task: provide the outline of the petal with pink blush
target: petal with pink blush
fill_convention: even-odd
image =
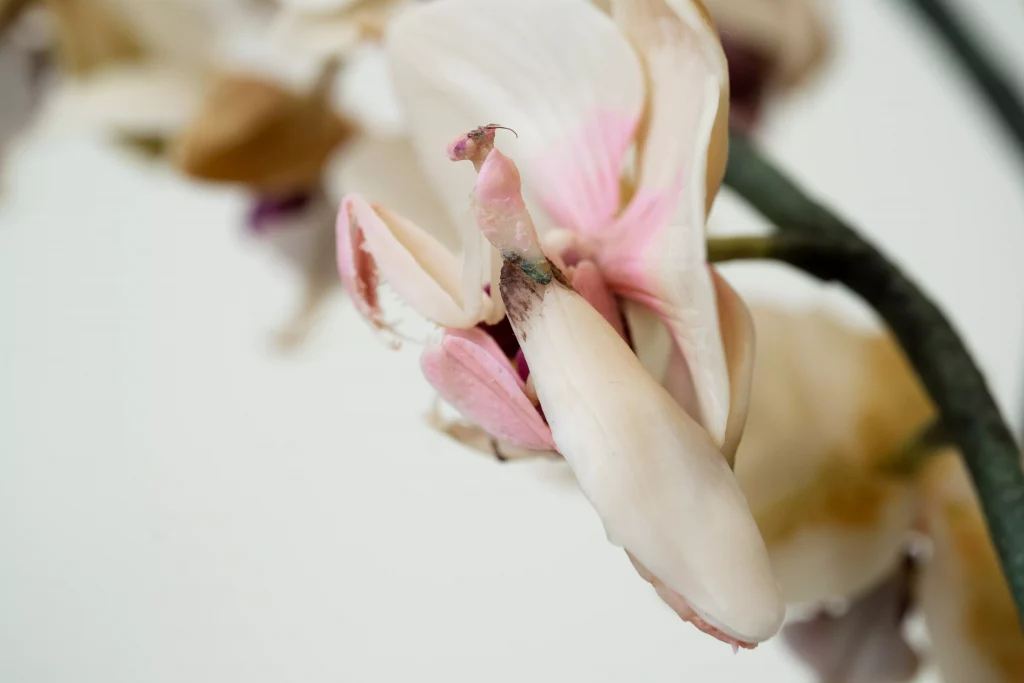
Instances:
[[[571,283],[574,289],[592,306],[598,311],[623,339],[627,339],[624,327],[623,321],[616,298],[605,282],[596,264],[588,259],[578,263],[573,270]]]
[[[612,17],[641,53],[650,86],[647,121],[638,157],[638,190],[649,193],[668,192],[679,197],[684,224],[703,235],[704,220],[723,177],[727,154],[728,90],[728,71],[721,45],[704,8],[698,0],[613,0]],[[702,258],[703,238],[699,241]]]
[[[641,564],[634,556],[627,551],[627,555],[639,575],[654,587],[657,595],[668,606],[683,620],[690,623],[703,632],[727,644],[731,645],[736,649],[740,648],[749,649],[756,647],[756,643],[748,642],[734,637],[709,624],[700,617],[680,593],[673,590]]]
[[[600,236],[614,226],[622,204],[621,179],[626,155],[633,144],[638,125],[638,117],[611,110],[591,111],[580,127],[568,137],[553,144],[526,167],[533,173],[532,189],[556,225],[587,235]],[[666,201],[665,205],[669,210],[674,202]]]
[[[349,195],[342,203],[337,222],[338,265],[341,276],[359,312],[376,326],[387,327],[376,291],[381,279],[387,282],[403,302],[429,321],[445,327],[465,328],[474,326],[479,320],[465,311],[459,295],[459,274],[461,270],[458,260],[433,237],[414,224],[383,207],[371,205],[357,195]]]
[[[421,367],[428,380],[444,400],[451,404],[468,419],[478,424],[494,437],[522,448],[541,451],[555,450],[550,431],[537,409],[526,396],[525,385],[493,339],[481,329],[449,330],[439,345],[426,349],[421,358]]]
[[[449,163],[443,153],[450,141],[484,123],[497,123],[514,129],[519,137],[499,132],[501,149],[521,165],[528,201],[539,200],[563,227],[588,231],[607,226],[620,209],[619,181],[623,164],[644,108],[645,88],[643,71],[634,50],[609,17],[589,3],[576,0],[451,0],[415,6],[394,20],[387,41],[388,58],[422,163],[451,207],[453,219],[465,223],[466,188],[472,185],[471,169]]]
[[[724,447],[729,422],[731,398],[729,373],[717,307],[715,282],[705,263],[694,269],[681,266],[673,270],[670,261],[655,247],[647,251],[640,242],[639,251],[627,252],[603,251],[598,254],[600,268],[614,291],[655,311],[668,328],[685,362],[696,401],[692,414],[708,432],[717,445]],[[656,262],[666,258],[664,266]]]
[[[606,235],[598,261],[615,289],[655,309],[668,324],[688,364],[700,408],[700,420],[717,444],[724,446],[730,409],[730,388],[713,283],[705,268],[706,246],[704,234],[706,215],[722,177],[727,149],[727,71],[721,47],[700,3],[692,0],[614,0],[613,17],[643,57],[650,85],[647,123],[638,152],[637,192],[616,224]]]

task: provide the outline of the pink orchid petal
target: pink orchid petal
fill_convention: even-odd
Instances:
[[[686,360],[700,408],[699,420],[719,446],[725,445],[731,398],[727,364],[719,327],[715,287],[705,267],[706,247],[704,234],[706,215],[724,172],[727,141],[727,71],[721,47],[701,5],[693,0],[616,0],[612,3],[615,20],[643,57],[650,86],[647,120],[637,159],[638,181],[634,197],[615,225],[605,232],[596,258],[614,290],[654,309],[667,323]]]
[[[585,235],[600,235],[616,223],[616,216],[621,208],[621,177],[626,155],[632,145],[639,120],[638,114],[607,110],[591,112],[580,128],[569,137],[555,142],[528,167],[534,179],[533,188],[545,210],[557,225]]]
[[[442,398],[497,439],[528,449],[544,451],[556,450],[550,430],[537,410],[525,394],[525,384],[492,338],[480,329],[462,330],[449,330],[440,345],[426,349],[421,358],[421,367],[426,377]]]
[[[699,235],[702,255],[704,220],[723,177],[727,155],[728,95],[728,70],[723,50],[704,8],[698,0],[614,0],[612,10],[616,22],[641,53],[650,86],[647,120],[638,160],[638,197],[645,201],[666,191],[678,199],[681,221]]]
[[[698,420],[721,448],[726,442],[731,400],[729,372],[718,312],[716,286],[712,275],[705,265],[695,270],[675,267],[671,260],[655,251],[650,253],[624,252],[624,257],[617,259],[614,253],[603,251],[598,254],[600,268],[614,291],[655,311],[667,326],[686,364],[696,399],[693,417]]]
[[[378,327],[386,327],[376,290],[382,279],[389,284],[403,301],[427,320],[446,327],[470,327],[478,322],[477,318],[468,314],[460,304],[458,276],[460,269],[457,259],[432,236],[409,221],[379,206],[374,207],[358,196],[350,195],[344,199],[338,216],[337,231],[338,267],[342,278],[359,312]]]
[[[528,202],[538,200],[562,227],[579,230],[596,230],[607,226],[620,208],[619,183],[623,163],[644,109],[644,75],[635,51],[609,17],[589,3],[576,0],[449,0],[415,6],[396,18],[388,32],[387,51],[398,93],[410,116],[410,128],[423,164],[452,209],[453,219],[464,223],[466,189],[471,170],[460,164],[450,164],[442,153],[450,141],[481,124],[496,123],[513,128],[519,136],[500,132],[499,147],[522,167]],[[538,223],[544,225],[533,205],[529,207]]]
[[[572,286],[578,293],[600,313],[623,339],[627,339],[621,313],[614,295],[608,286],[595,263],[589,260],[584,260],[577,264],[572,274]]]

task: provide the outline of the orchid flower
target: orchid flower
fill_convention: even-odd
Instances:
[[[736,473],[764,538],[786,602],[824,610],[808,622],[787,625],[785,632],[794,649],[829,683],[895,683],[913,679],[920,659],[936,663],[946,683],[1024,681],[1024,636],[968,479],[955,452],[935,455],[915,472],[895,474],[890,462],[912,436],[933,417],[933,409],[896,345],[884,335],[855,329],[827,315],[786,313],[771,308],[754,308],[759,350],[747,428],[737,456]],[[934,647],[917,654],[901,635],[907,615],[922,612]],[[920,551],[922,535],[930,545],[931,553]]]
[[[728,464],[742,428],[750,370],[750,320],[741,299],[705,262],[704,229],[707,211],[722,178],[726,153],[727,75],[721,48],[701,4],[690,0],[625,0],[612,4],[612,19],[585,0],[449,0],[409,9],[392,22],[386,46],[393,75],[412,128],[421,163],[442,193],[463,236],[462,261],[426,231],[389,208],[350,194],[342,203],[338,224],[339,269],[358,311],[378,328],[394,329],[378,287],[385,281],[407,307],[445,330],[441,341],[424,350],[421,367],[438,394],[504,446],[562,454],[600,516],[610,540],[625,549],[639,572],[680,616],[727,643],[748,648],[774,634],[784,614],[762,541]],[[628,341],[642,327],[628,324],[621,301],[659,315],[675,341],[683,364],[678,402],[641,363]]]

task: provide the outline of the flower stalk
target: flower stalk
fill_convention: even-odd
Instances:
[[[889,259],[848,224],[809,197],[759,153],[742,135],[732,134],[725,183],[778,227],[774,236],[720,240],[709,245],[709,258],[719,260],[751,258],[780,260],[822,280],[840,282],[872,306],[889,327],[932,398],[953,443],[960,448],[978,494],[1001,565],[1020,615],[1024,613],[1024,472],[1021,468],[1020,451],[990,392],[984,378],[964,344],[942,311]]]

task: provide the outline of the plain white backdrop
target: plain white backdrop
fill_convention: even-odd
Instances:
[[[565,469],[554,463],[500,464],[454,444],[424,424],[432,394],[418,373],[416,349],[391,352],[379,342],[339,292],[307,346],[290,358],[271,352],[270,333],[292,311],[302,281],[239,228],[245,199],[237,192],[199,187],[86,136],[38,132],[9,156],[0,209],[0,679],[14,683],[213,683],[442,681],[446,683],[599,681],[810,682],[810,676],[775,641],[739,656],[679,621],[636,576],[622,552],[610,546]],[[968,340],[1008,416],[1020,416],[1024,374],[1024,164],[937,46],[894,0],[842,0],[833,6],[839,40],[828,73],[807,92],[775,109],[766,131],[766,146],[796,177],[880,242],[942,303]],[[727,271],[752,299],[835,305],[870,319],[844,292],[823,290],[775,267],[741,265]],[[1024,6],[1017,0],[960,3],[1017,75],[1024,74]],[[733,198],[724,197],[713,218],[716,231],[742,232],[758,224]],[[381,88],[369,70],[354,88]]]

